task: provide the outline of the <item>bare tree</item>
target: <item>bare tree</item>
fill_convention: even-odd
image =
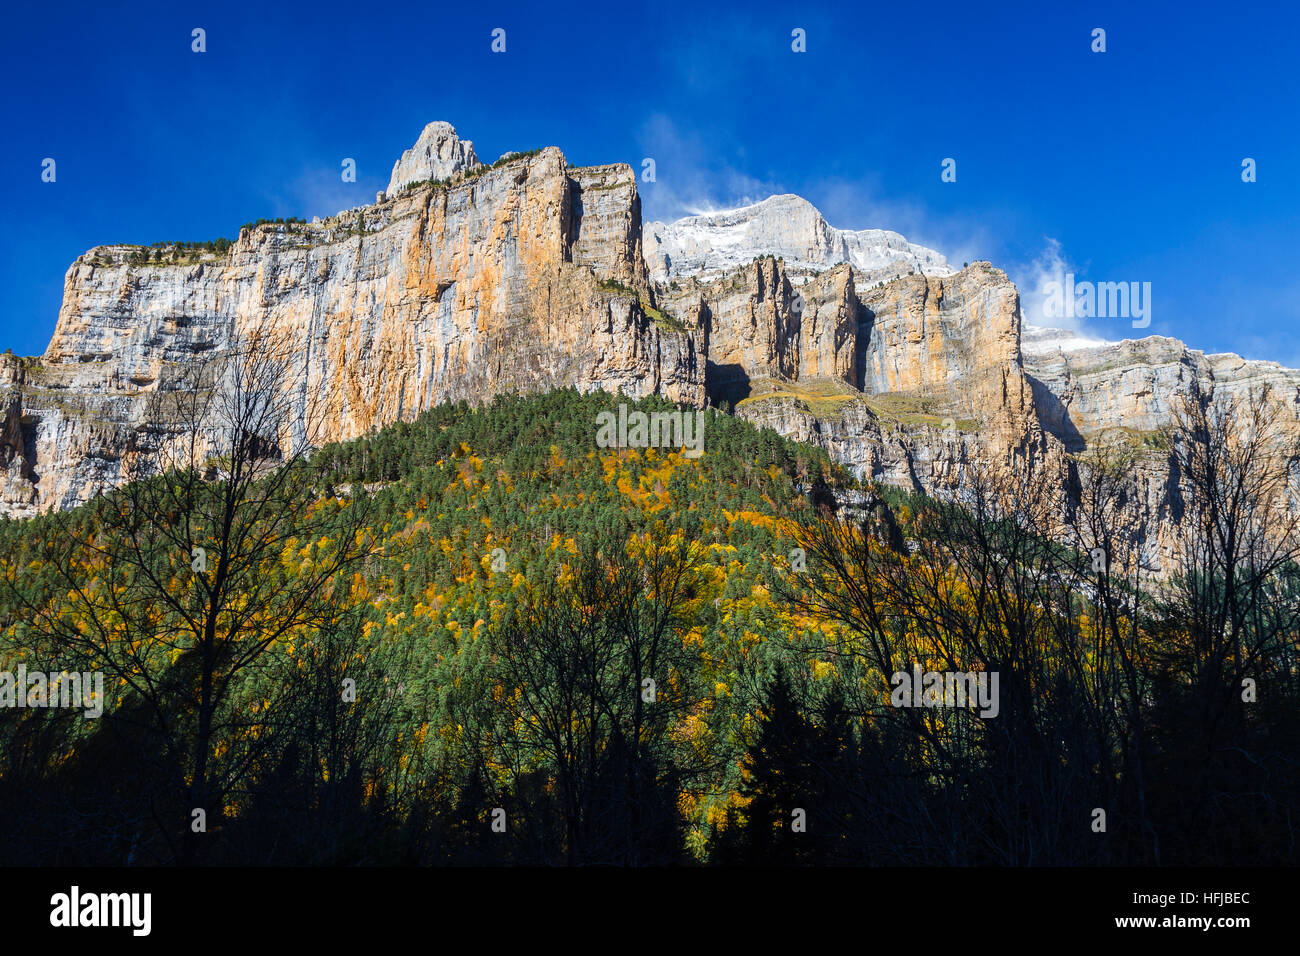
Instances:
[[[850,521],[827,509],[800,533],[809,568],[783,596],[794,606],[837,625],[838,636],[825,651],[851,662],[868,675],[857,713],[910,750],[908,765],[925,768],[931,799],[901,825],[952,863],[994,861],[1005,864],[1081,861],[1090,853],[1066,822],[1072,813],[1082,820],[1095,765],[1110,742],[1095,717],[1100,691],[1082,699],[1071,691],[1087,653],[1068,612],[1073,594],[1089,585],[1067,543],[1068,513],[1057,473],[1027,463],[1018,467],[974,466],[959,499],[924,501],[906,529],[882,501],[865,522]],[[889,706],[890,676],[916,667],[923,671],[986,672],[999,675],[998,713],[987,720],[968,707],[934,709]],[[845,781],[868,802],[870,780]]]
[[[508,698],[517,698],[517,719],[512,720],[507,753],[538,761],[555,782],[565,826],[564,851],[566,862],[633,864],[669,860],[680,850],[676,799],[684,779],[703,770],[706,758],[674,743],[671,735],[678,721],[700,704],[684,695],[696,662],[681,641],[689,620],[686,610],[700,588],[695,548],[654,534],[632,542],[640,546],[635,556],[583,554],[567,576],[534,595],[495,631],[494,648]]]
[[[51,516],[49,530],[32,546],[43,586],[34,597],[20,580],[18,591],[32,624],[25,631],[52,660],[73,657],[104,671],[121,702],[117,722],[139,725],[171,785],[154,809],[168,859],[195,862],[202,846],[197,819],[201,810],[210,829],[221,819],[228,798],[276,742],[271,710],[282,687],[262,666],[267,651],[278,645],[286,654],[335,622],[349,603],[350,569],[372,547],[365,533],[367,501],[361,488],[339,497],[327,493],[308,460],[322,425],[320,405],[308,400],[301,352],[268,327],[248,332],[236,345],[182,373],[174,385],[158,389],[127,453],[126,484],[95,499],[85,509]]]
[[[1300,605],[1293,600],[1279,600],[1300,559],[1300,486],[1293,464],[1300,459],[1300,428],[1268,385],[1212,400],[1207,396],[1188,396],[1177,406],[1171,434],[1172,460],[1183,515],[1176,544],[1180,563],[1168,609],[1177,630],[1190,642],[1190,680],[1206,703],[1203,715],[1206,738],[1212,738],[1224,720],[1239,722],[1242,717],[1241,682],[1267,662],[1278,660],[1294,652],[1287,645],[1300,624]]]
[[[1149,598],[1158,567],[1153,563],[1148,489],[1139,483],[1151,480],[1138,477],[1138,458],[1130,447],[1098,440],[1075,464],[1075,476],[1062,538],[1067,546],[1065,574],[1083,599],[1058,605],[1060,626],[1055,629],[1061,655],[1068,666],[1073,686],[1086,705],[1082,710],[1095,737],[1099,780],[1119,782],[1115,800],[1132,803],[1156,865],[1160,862],[1159,838],[1150,818],[1147,796],[1149,738],[1146,723],[1146,703],[1151,692]]]

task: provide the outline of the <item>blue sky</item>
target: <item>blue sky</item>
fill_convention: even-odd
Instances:
[[[1110,338],[1167,333],[1208,351],[1235,351],[1300,367],[1300,274],[1295,266],[1300,218],[1300,84],[1295,67],[1300,18],[1294,4],[1168,5],[1134,10],[1134,3],[706,4],[666,2],[592,5],[384,3],[243,4],[15,5],[0,39],[4,149],[0,151],[6,229],[0,235],[0,349],[39,354],[54,328],[67,266],[97,243],[234,237],[240,223],[261,217],[326,215],[373,199],[396,159],[430,119],[449,120],[487,162],[510,150],[557,144],[574,165],[655,158],[658,181],[641,186],[646,218],[667,218],[793,191],[815,202],[836,227],[889,228],[945,253],[953,263],[989,259],[1020,282],[1028,312],[1044,267],[1074,271],[1077,280],[1151,282],[1153,322],[1140,333],[1125,319],[1091,320],[1084,330]],[[339,180],[344,157],[357,160],[357,183]],[[1258,182],[1240,181],[1244,157],[1257,160]],[[190,52],[194,27],[206,29],[207,53]],[[942,183],[939,164],[957,159],[957,182]],[[807,53],[791,52],[791,30],[806,30]],[[506,29],[506,53],[491,53],[491,31]],[[1107,52],[1090,51],[1095,27],[1107,30]],[[57,162],[57,182],[40,181],[45,157]]]

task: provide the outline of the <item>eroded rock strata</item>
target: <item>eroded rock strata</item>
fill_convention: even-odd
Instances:
[[[0,356],[0,512],[20,516],[75,505],[122,480],[129,451],[139,450],[149,396],[176,386],[189,368],[261,329],[292,342],[303,384],[294,399],[325,424],[319,440],[347,439],[447,400],[482,402],[501,392],[538,392],[561,386],[663,396],[695,407],[723,403],[751,421],[824,448],[860,475],[937,493],[960,493],[972,468],[1042,466],[1067,480],[1072,460],[1097,442],[1126,442],[1137,451],[1150,516],[1167,523],[1171,466],[1156,437],[1183,396],[1223,403],[1267,382],[1284,408],[1283,428],[1300,432],[1300,373],[1271,363],[1201,353],[1162,336],[1110,344],[1022,325],[1018,291],[1004,273],[985,262],[954,271],[939,254],[883,230],[835,230],[807,201],[787,195],[727,213],[643,226],[635,175],[625,163],[574,169],[556,147],[485,166],[449,124],[432,122],[396,163],[381,201],[318,221],[245,228],[226,253],[166,248],[161,261],[140,262],[136,246],[100,246],[86,252],[68,270],[56,330],[43,357]]]

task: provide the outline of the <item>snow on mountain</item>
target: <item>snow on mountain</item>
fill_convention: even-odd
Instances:
[[[708,280],[767,254],[784,258],[788,274],[808,276],[847,261],[874,281],[914,272],[935,275],[950,275],[953,271],[939,252],[911,243],[897,233],[881,229],[845,230],[832,227],[811,203],[797,195],[777,195],[755,204],[736,209],[683,218],[671,223],[649,222],[643,228],[644,255],[652,278],[661,282],[691,274]]]
[[[1036,355],[1058,351],[1068,352],[1117,344],[1106,340],[1084,336],[1074,331],[1036,326],[1022,322],[1021,333],[1021,353]]]

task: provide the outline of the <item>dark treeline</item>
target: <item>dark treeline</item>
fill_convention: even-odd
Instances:
[[[835,506],[835,491],[855,485],[820,452],[709,412],[703,457],[594,447],[595,415],[623,399],[564,391],[530,399],[504,397],[482,408],[445,405],[356,441],[313,449],[312,428],[276,448],[294,409],[268,400],[293,372],[264,344],[155,411],[175,436],[130,483],[70,512],[1,523],[3,668],[103,671],[108,701],[98,720],[67,708],[0,709],[0,856],[6,864],[895,864],[1235,864],[1295,862],[1300,780],[1297,539],[1268,402],[1243,403],[1230,422],[1189,404],[1169,438],[1170,458],[1185,478],[1179,535],[1159,542],[1132,514],[1138,483],[1131,461],[1097,455],[1074,466],[1063,498],[1059,477],[1028,467],[1012,476],[975,472],[961,500],[947,502],[866,487],[865,504]],[[893,707],[889,676],[912,669],[998,674],[996,716],[961,707]],[[1154,574],[1156,551],[1183,570]],[[654,398],[633,404],[646,412],[673,408]]]

